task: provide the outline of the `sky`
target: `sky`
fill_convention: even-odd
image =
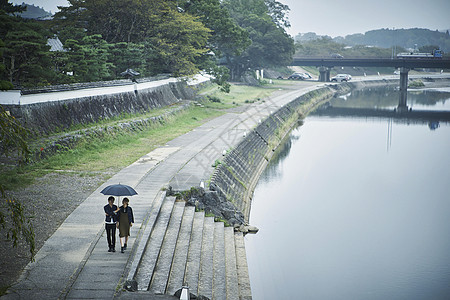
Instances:
[[[334,37],[357,33],[364,33],[368,31],[383,28],[397,29],[404,28],[424,28],[434,30],[445,30],[450,29],[450,0],[347,0],[343,1],[333,0],[277,0],[290,7],[289,18],[292,27],[287,30],[293,37],[299,33],[314,32],[320,35],[328,35]],[[67,0],[12,0],[13,3],[18,4],[25,2],[42,7],[46,10],[55,13],[58,6],[67,6]]]
[[[282,3],[286,4],[290,7],[289,18],[292,27],[286,31],[294,36],[299,33],[314,32],[320,35],[328,35],[334,37],[357,33],[364,33],[371,30],[385,28],[396,29],[405,28],[424,28],[434,30],[443,30],[450,29],[450,0],[347,0],[343,1],[331,0],[277,0]]]

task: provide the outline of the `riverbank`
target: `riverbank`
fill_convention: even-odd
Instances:
[[[258,111],[257,107],[261,107],[265,103],[261,101],[254,104],[255,108],[251,114],[244,113],[246,110],[242,108],[235,108],[231,109],[235,114],[229,116],[236,118],[239,114],[243,115],[253,123],[258,122],[258,118],[263,118],[262,116],[270,113],[271,109],[275,110],[278,106],[286,104],[291,101],[283,101],[283,95],[289,95],[291,96],[298,92],[297,90],[302,87],[310,90],[314,90],[318,84],[317,82],[306,82],[302,83],[297,83],[284,91],[279,91],[272,97],[265,99],[266,103],[270,101],[274,105],[264,105],[264,111]],[[59,184],[50,177],[39,184],[43,185],[41,189],[33,188],[26,193],[32,193],[31,190],[41,190],[41,194],[35,194],[34,197],[30,197],[30,202],[36,197],[44,199],[41,203],[37,203],[31,210],[34,214],[42,214],[43,219],[49,213],[41,207],[48,208],[46,207],[54,208],[57,202],[61,203],[61,195],[65,194],[64,191],[58,190],[53,184]],[[78,197],[77,193],[78,183],[75,176],[80,176],[80,173],[72,174],[70,170],[66,170],[68,177],[67,183],[68,182],[72,181],[73,184],[61,185],[65,188],[73,190],[73,197],[74,199]],[[237,140],[241,137],[243,133],[253,127],[238,126],[235,129]],[[88,185],[91,192],[99,186],[99,181],[89,181],[88,177]],[[83,176],[91,176],[96,179],[101,177],[101,173],[93,173],[91,174],[86,174]],[[56,221],[46,225],[58,227],[58,223]],[[83,202],[86,197],[80,196],[80,203]],[[205,166],[210,167],[210,162],[205,162]],[[64,221],[64,216],[61,216],[60,222]],[[50,193],[54,193],[54,197],[49,197]],[[250,104],[244,108],[248,108],[253,105]],[[66,195],[72,195],[67,190]],[[115,173],[114,169],[108,172]],[[279,97],[275,101],[274,97]],[[74,207],[79,204],[74,203]],[[61,176],[57,171],[58,177]],[[45,240],[45,239],[42,240],[42,244]]]
[[[67,161],[62,153],[53,157],[62,163],[53,166],[46,164],[38,168],[32,178],[25,177],[18,177],[19,189],[8,192],[15,198],[23,203],[27,215],[33,216],[32,221],[36,235],[36,249],[39,250],[47,240],[72,212],[76,208],[105,181],[110,178],[129,163],[117,165],[122,159],[111,160],[107,157],[118,157],[119,153],[109,152],[113,147],[120,148],[121,152],[128,160],[135,156],[135,160],[156,147],[164,146],[167,141],[188,131],[215,116],[210,113],[202,115],[182,114],[174,116],[170,122],[165,122],[156,128],[154,133],[147,137],[132,138],[142,143],[144,152],[126,152],[126,144],[103,146],[109,149],[93,149],[92,155],[86,155],[89,160],[81,161],[73,160],[71,164],[67,165]],[[29,251],[26,244],[21,241],[16,249],[5,238],[7,233],[2,230],[1,235],[0,251],[10,254],[1,256],[0,262],[4,271],[0,275],[0,286],[4,289],[16,281],[24,268],[29,262]],[[263,88],[260,93],[243,93],[247,98],[241,99],[239,95],[229,101],[239,103],[239,107],[234,104],[226,110],[232,111],[242,110],[251,105],[245,101],[254,99],[254,103],[261,103],[260,95],[267,90]],[[299,88],[318,84],[311,82],[293,83],[286,87],[285,92],[291,92]],[[111,162],[110,166],[94,162],[99,159]],[[272,87],[272,92],[276,90],[275,94],[280,94],[284,92]],[[211,109],[198,107],[197,110],[211,111]],[[97,152],[107,150],[103,156],[99,156]],[[162,130],[169,126],[173,126],[172,130]],[[223,101],[224,106],[229,105]],[[220,114],[226,113],[219,110]],[[184,121],[189,121],[190,126]],[[150,138],[156,138],[153,142]],[[208,167],[212,164],[208,162]]]
[[[153,172],[167,172],[164,177],[156,173],[155,176],[160,180],[169,178],[171,186],[177,185],[183,190],[199,184],[200,180],[206,181],[214,169],[211,165],[215,159],[222,156],[222,150],[224,146],[227,148],[239,139],[239,135],[234,134],[235,130],[243,126],[254,127],[258,120],[253,117],[266,118],[272,107],[269,103],[279,107],[290,101],[279,90],[276,96],[229,109],[222,117],[211,120],[206,124],[166,144],[160,145],[158,152],[164,153],[155,159],[154,154],[144,157],[135,164],[139,165],[153,165],[158,169]],[[53,295],[65,288],[67,272],[78,267],[77,260],[85,254],[91,243],[96,244],[102,225],[102,219],[95,211],[89,210],[93,215],[89,217],[83,215],[84,224],[77,224],[76,227],[83,226],[83,231],[75,230],[73,221],[78,218],[74,214],[84,210],[88,207],[101,207],[104,202],[104,197],[94,192],[77,207],[63,223],[52,236],[39,251],[36,262],[29,265],[20,282],[12,288],[17,293],[33,293],[29,289],[31,284],[39,284],[39,293],[51,292]],[[285,92],[293,98],[306,92],[300,88],[314,89],[316,82],[294,83],[298,86]],[[59,244],[58,239],[62,238],[66,233],[70,233],[71,255],[67,257],[67,240],[63,240]],[[149,204],[144,204],[135,212],[140,214],[139,221],[144,217]],[[124,177],[120,182],[127,182],[134,185],[140,180],[133,175],[133,182],[130,182],[129,174],[124,173]],[[171,162],[174,158],[180,160],[181,165],[174,170]],[[45,272],[49,272],[45,282],[41,282],[42,272],[39,271],[42,266]],[[146,196],[144,191],[140,189],[140,194],[143,200],[152,201],[152,197]],[[52,201],[64,201],[64,197],[57,193]],[[152,192],[157,191],[164,187],[167,183],[153,187]],[[51,268],[64,265],[64,268],[57,272],[52,272]],[[44,210],[38,209],[33,213],[48,213]],[[52,264],[45,263],[47,258],[52,260]],[[104,244],[99,242],[100,253]],[[47,207],[53,207],[50,199]],[[54,276],[59,276],[57,280],[53,279]],[[164,159],[164,164],[158,163]],[[171,168],[164,167],[167,165],[172,166]],[[201,148],[199,143],[202,139]],[[138,230],[141,224],[137,225]],[[78,234],[82,231],[83,235]],[[51,257],[47,256],[51,253]]]

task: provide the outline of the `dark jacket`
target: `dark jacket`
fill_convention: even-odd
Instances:
[[[129,205],[127,208],[128,219],[130,223],[134,223],[134,217],[132,209]],[[119,207],[120,211],[124,213],[124,208],[125,207],[121,206]]]
[[[118,208],[116,205],[113,205],[112,207],[108,204],[104,206],[104,210],[107,215],[106,214],[105,222],[117,222],[117,216],[115,212]]]

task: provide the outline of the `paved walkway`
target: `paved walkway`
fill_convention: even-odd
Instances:
[[[130,198],[130,204],[135,214],[135,223],[131,230],[131,236],[128,244],[131,249],[144,220],[149,213],[151,205],[163,188],[170,184],[175,190],[184,190],[208,180],[214,170],[212,165],[216,159],[220,159],[223,151],[231,148],[239,142],[245,133],[253,128],[257,123],[279,107],[322,84],[314,82],[305,82],[300,85],[298,89],[277,93],[277,95],[263,101],[237,109],[210,121],[195,129],[171,141],[164,146],[156,149],[122,170],[102,185],[71,213],[60,227],[45,243],[36,256],[35,262],[28,264],[18,282],[9,289],[9,294],[3,297],[8,299],[113,299],[115,291],[122,287],[121,279],[124,274],[125,267],[130,256],[131,251],[108,253],[104,223],[103,207],[107,202],[107,197],[99,193],[105,186],[118,183],[126,184],[135,187],[139,194]],[[127,293],[122,299],[139,299],[140,293]],[[166,299],[161,296],[155,296],[155,299]],[[115,249],[121,249],[118,241]]]

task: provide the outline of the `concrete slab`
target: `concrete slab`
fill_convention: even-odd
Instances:
[[[126,300],[170,300],[179,299],[175,297],[168,295],[156,295],[150,292],[124,292],[119,295],[115,297],[115,299]]]
[[[72,289],[69,294],[68,294],[66,299],[112,299],[114,296],[114,292],[116,291],[109,289],[101,289],[100,285],[97,290],[93,290],[87,289],[84,290]]]

